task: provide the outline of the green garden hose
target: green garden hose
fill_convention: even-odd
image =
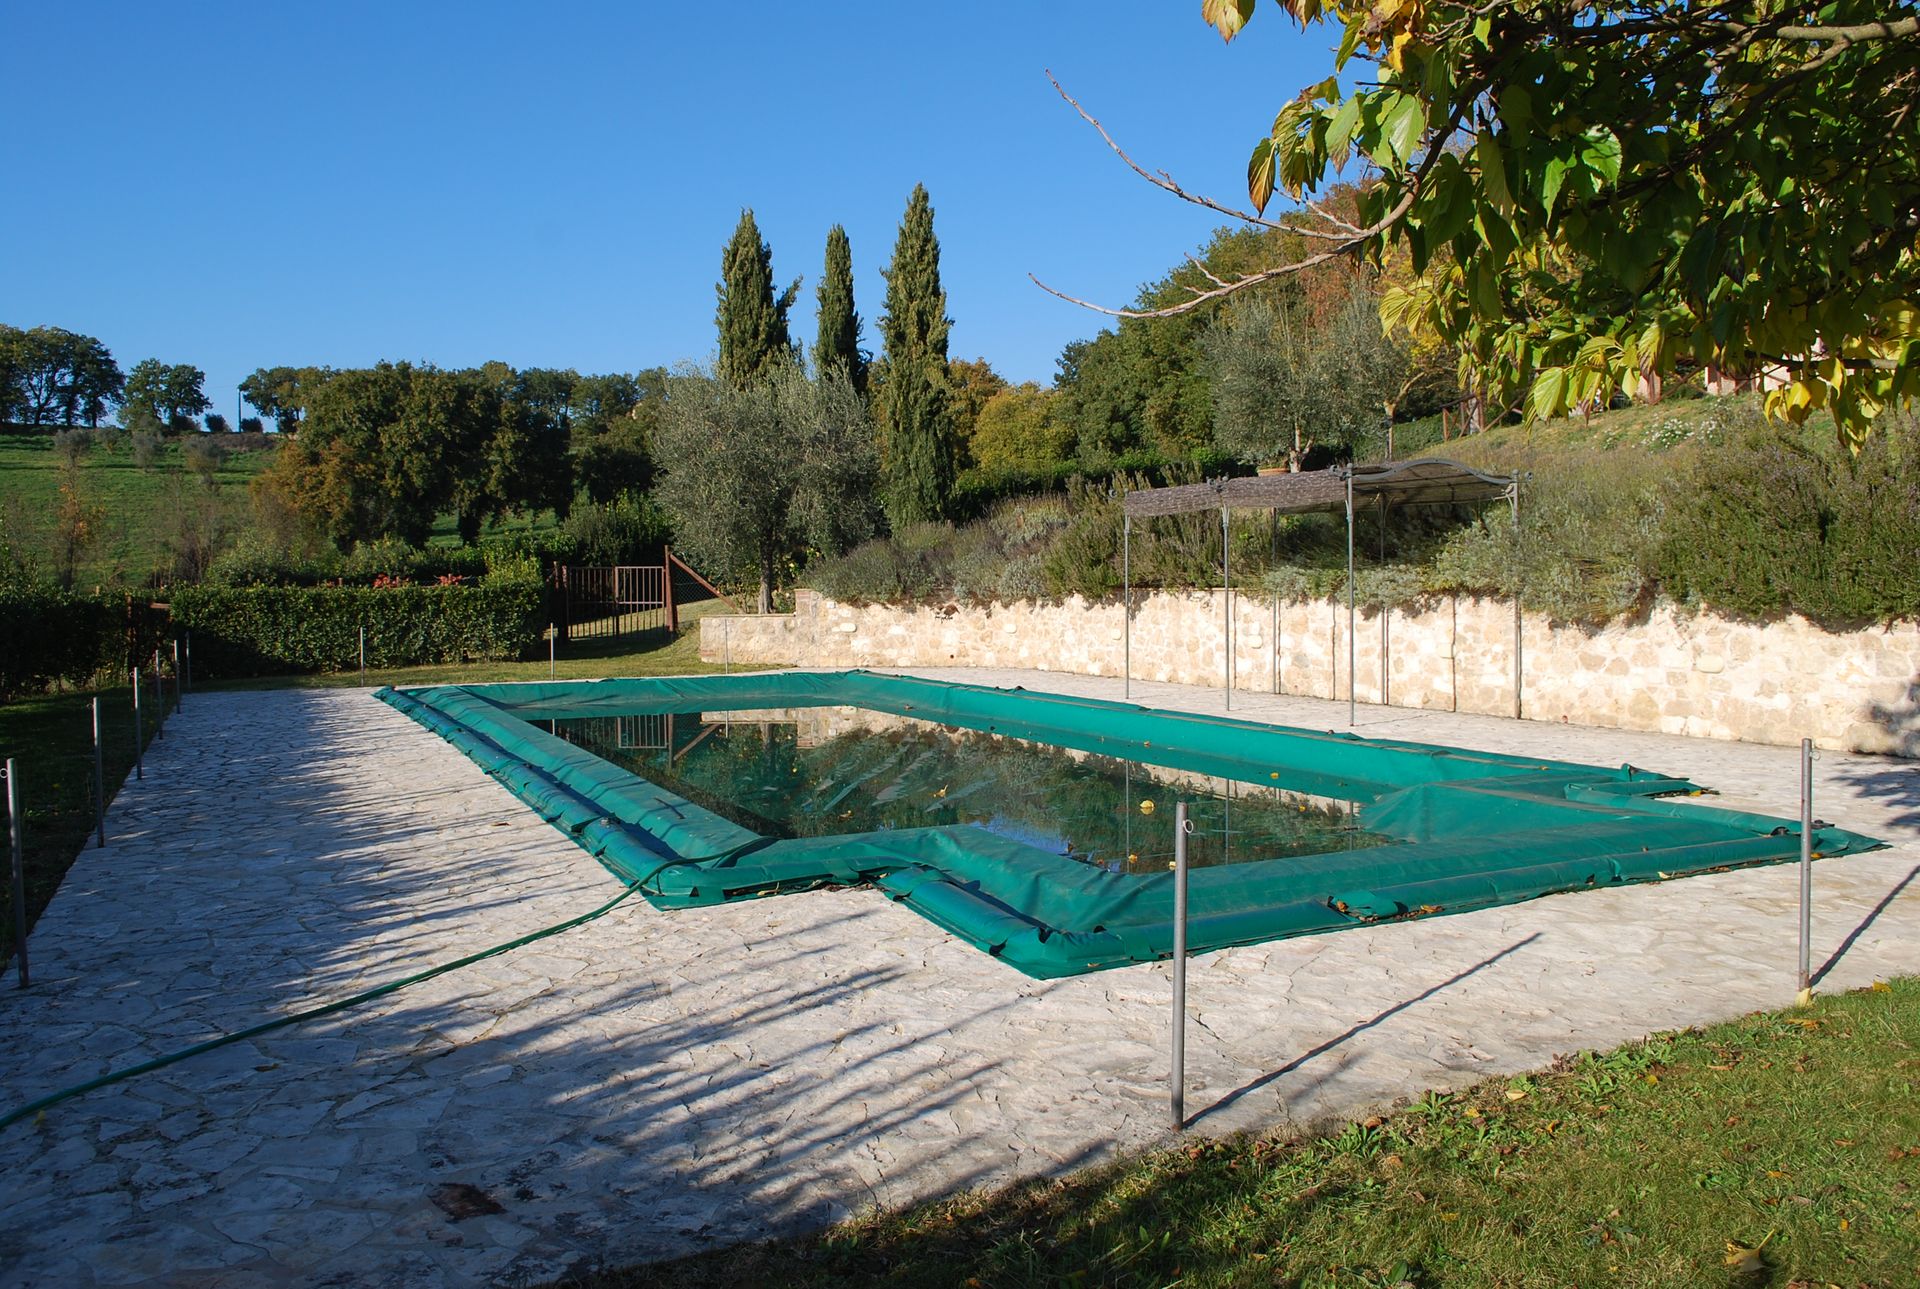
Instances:
[[[0,1117],[0,1130],[62,1102],[84,1094],[259,1035],[358,1006],[397,991],[598,919],[637,892],[637,885],[627,885],[617,897],[591,911],[531,933],[355,995],[228,1034],[96,1078],[30,1102]]]

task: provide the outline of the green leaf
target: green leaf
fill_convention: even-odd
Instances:
[[[1600,175],[1609,183],[1617,182],[1622,162],[1622,147],[1619,138],[1606,126],[1595,126],[1584,132],[1580,155],[1581,162],[1587,170]]]
[[[1347,146],[1360,119],[1361,98],[1357,94],[1342,102],[1329,123],[1326,142],[1330,151],[1339,152]]]
[[[1528,419],[1549,419],[1564,413],[1568,382],[1568,374],[1565,368],[1553,367],[1541,371],[1529,391],[1526,402]]]
[[[1409,95],[1396,95],[1393,103],[1382,118],[1381,131],[1386,148],[1395,159],[1403,164],[1411,158],[1425,128],[1425,116],[1419,100]]]
[[[1552,214],[1558,196],[1575,164],[1573,158],[1557,151],[1553,156],[1549,157],[1545,165],[1541,189],[1543,207],[1548,216]]]
[[[1507,180],[1504,152],[1497,133],[1489,126],[1479,135],[1475,149],[1481,168],[1481,181],[1486,197],[1496,211],[1504,215],[1512,213],[1514,202]]]

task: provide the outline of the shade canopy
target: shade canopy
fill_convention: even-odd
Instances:
[[[1453,461],[1436,458],[1420,458],[1402,462],[1335,467],[1317,471],[1221,479],[1195,484],[1137,490],[1127,493],[1123,499],[1124,513],[1131,518],[1236,509],[1259,509],[1283,513],[1342,512],[1347,506],[1349,475],[1355,508],[1372,499],[1394,505],[1473,503],[1510,497],[1515,482],[1511,476],[1493,475]]]

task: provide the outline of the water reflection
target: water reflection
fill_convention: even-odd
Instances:
[[[1189,859],[1197,867],[1359,848],[1388,842],[1357,827],[1355,804],[1272,787],[1243,784],[855,708],[812,708],[773,712],[695,712],[555,721],[555,734],[753,831],[773,837],[807,837],[947,825],[971,825],[1113,872],[1162,871],[1171,864],[1173,806],[1184,797],[1194,823]]]

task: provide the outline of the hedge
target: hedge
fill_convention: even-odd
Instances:
[[[196,679],[352,669],[359,665],[360,629],[364,628],[369,668],[517,658],[538,642],[544,622],[545,586],[524,580],[505,580],[475,586],[341,587],[201,587],[177,589],[171,597],[175,626],[191,632],[194,671]]]
[[[23,693],[39,691],[54,683],[85,684],[104,666],[121,664],[126,648],[125,608],[120,602],[76,595],[49,584],[0,580],[0,702]]]

